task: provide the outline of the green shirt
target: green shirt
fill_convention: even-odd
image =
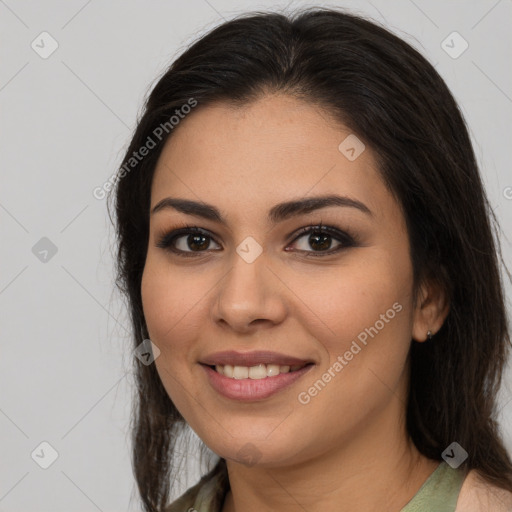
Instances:
[[[429,477],[411,500],[399,512],[454,512],[458,498],[466,473],[461,469],[452,469],[444,460]],[[215,468],[174,502],[166,507],[164,512],[220,512],[226,495],[230,488],[225,461],[221,460]]]

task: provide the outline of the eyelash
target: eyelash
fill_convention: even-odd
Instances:
[[[299,250],[298,252],[307,254],[307,257],[320,257],[329,256],[348,248],[353,247],[358,245],[358,240],[356,236],[345,231],[340,230],[331,226],[323,226],[321,223],[317,225],[309,225],[300,229],[291,243],[295,242],[299,239],[308,234],[319,234],[328,235],[332,237],[343,245],[327,251],[307,251]],[[175,240],[186,235],[202,235],[212,240],[219,245],[211,235],[206,231],[196,226],[192,226],[186,225],[186,227],[170,231],[162,236],[156,244],[157,247],[167,250],[181,257],[197,257],[208,251],[183,251],[174,247]]]

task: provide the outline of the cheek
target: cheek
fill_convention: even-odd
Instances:
[[[164,261],[159,261],[159,258],[148,255],[141,282],[141,292],[144,315],[151,339],[158,345],[161,350],[165,350],[171,343],[175,349],[180,346],[180,339],[185,343],[186,334],[183,330],[196,312],[197,307],[205,293],[204,287],[197,278],[191,279],[180,277],[180,273],[172,270]]]
[[[303,316],[303,327],[315,336],[324,352],[322,364],[315,376],[305,380],[300,390],[299,403],[307,405],[307,411],[313,417],[320,417],[328,409],[334,423],[351,428],[363,421],[366,415],[373,414],[386,406],[397,391],[403,376],[410,344],[411,319],[407,279],[397,280],[390,268],[382,264],[373,267],[365,266],[357,271],[352,267],[345,273],[339,272],[339,285],[326,280],[323,289],[325,293],[316,292],[308,296],[308,304],[328,328],[324,327],[321,336],[312,323],[319,324],[314,315]],[[336,429],[331,429],[326,433],[336,437]]]
[[[183,329],[186,324],[186,312],[193,307],[188,305],[190,293],[183,293],[181,284],[175,273],[166,270],[167,265],[148,255],[141,282],[141,293],[144,315],[150,339],[160,349],[160,355],[155,360],[156,368],[163,385],[171,400],[181,413],[187,414],[189,404],[186,398],[188,394],[183,391],[187,388],[188,370],[185,360],[189,352],[188,348],[190,341]]]
[[[311,317],[316,316],[322,325],[327,340],[341,338],[345,340],[356,338],[361,332],[377,323],[377,329],[384,331],[389,329],[392,324],[401,324],[405,316],[403,312],[409,309],[409,281],[403,272],[396,272],[392,267],[382,261],[360,265],[348,265],[337,272],[326,275],[320,279],[316,278],[310,282],[306,279],[302,281],[306,295],[305,301],[315,315],[307,315]]]
[[[375,253],[375,258],[365,258],[364,262],[348,265],[337,273],[336,279],[324,279],[322,290],[309,286],[308,303],[322,320],[324,336],[316,336],[327,357],[320,371],[335,373],[331,387],[332,393],[327,393],[319,400],[317,406],[325,398],[334,408],[341,391],[351,391],[344,399],[351,405],[366,403],[370,407],[374,400],[379,400],[381,390],[385,394],[388,387],[394,389],[402,375],[405,366],[410,343],[412,320],[411,298],[412,276],[406,262]],[[308,331],[314,332],[311,323]],[[317,321],[310,314],[311,322]]]
[[[155,264],[151,262],[151,257],[148,256],[142,277],[141,288],[141,294],[144,316],[148,329],[151,340],[161,348],[161,341],[166,328],[169,329],[168,324],[172,322],[172,317],[176,311],[176,304],[171,293],[169,293],[172,288],[172,283],[168,283],[168,276],[158,271]]]

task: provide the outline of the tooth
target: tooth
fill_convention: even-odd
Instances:
[[[250,367],[248,375],[250,379],[262,379],[267,377],[267,373],[266,366],[263,364],[258,364],[260,365]]]
[[[267,365],[266,366],[266,371],[267,377],[269,377],[274,376],[279,374],[279,365],[269,364]]]
[[[250,379],[259,380],[268,377],[272,377],[280,374],[281,373],[287,373],[291,371],[296,371],[302,368],[305,365],[297,365],[289,366],[291,365],[259,364],[251,367],[227,365],[216,365],[215,368],[218,373],[227,377],[240,380],[250,378]]]
[[[248,367],[238,366],[234,366],[233,371],[233,377],[236,379],[247,379],[249,376],[249,369]]]

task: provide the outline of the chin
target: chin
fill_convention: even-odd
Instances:
[[[248,467],[264,467],[262,468],[278,467],[296,462],[297,452],[297,444],[290,442],[288,446],[282,439],[263,439],[256,437],[247,436],[242,438],[241,434],[238,438],[234,439],[230,437],[223,442],[216,441],[212,443],[206,443],[211,450],[220,457],[238,464]]]

